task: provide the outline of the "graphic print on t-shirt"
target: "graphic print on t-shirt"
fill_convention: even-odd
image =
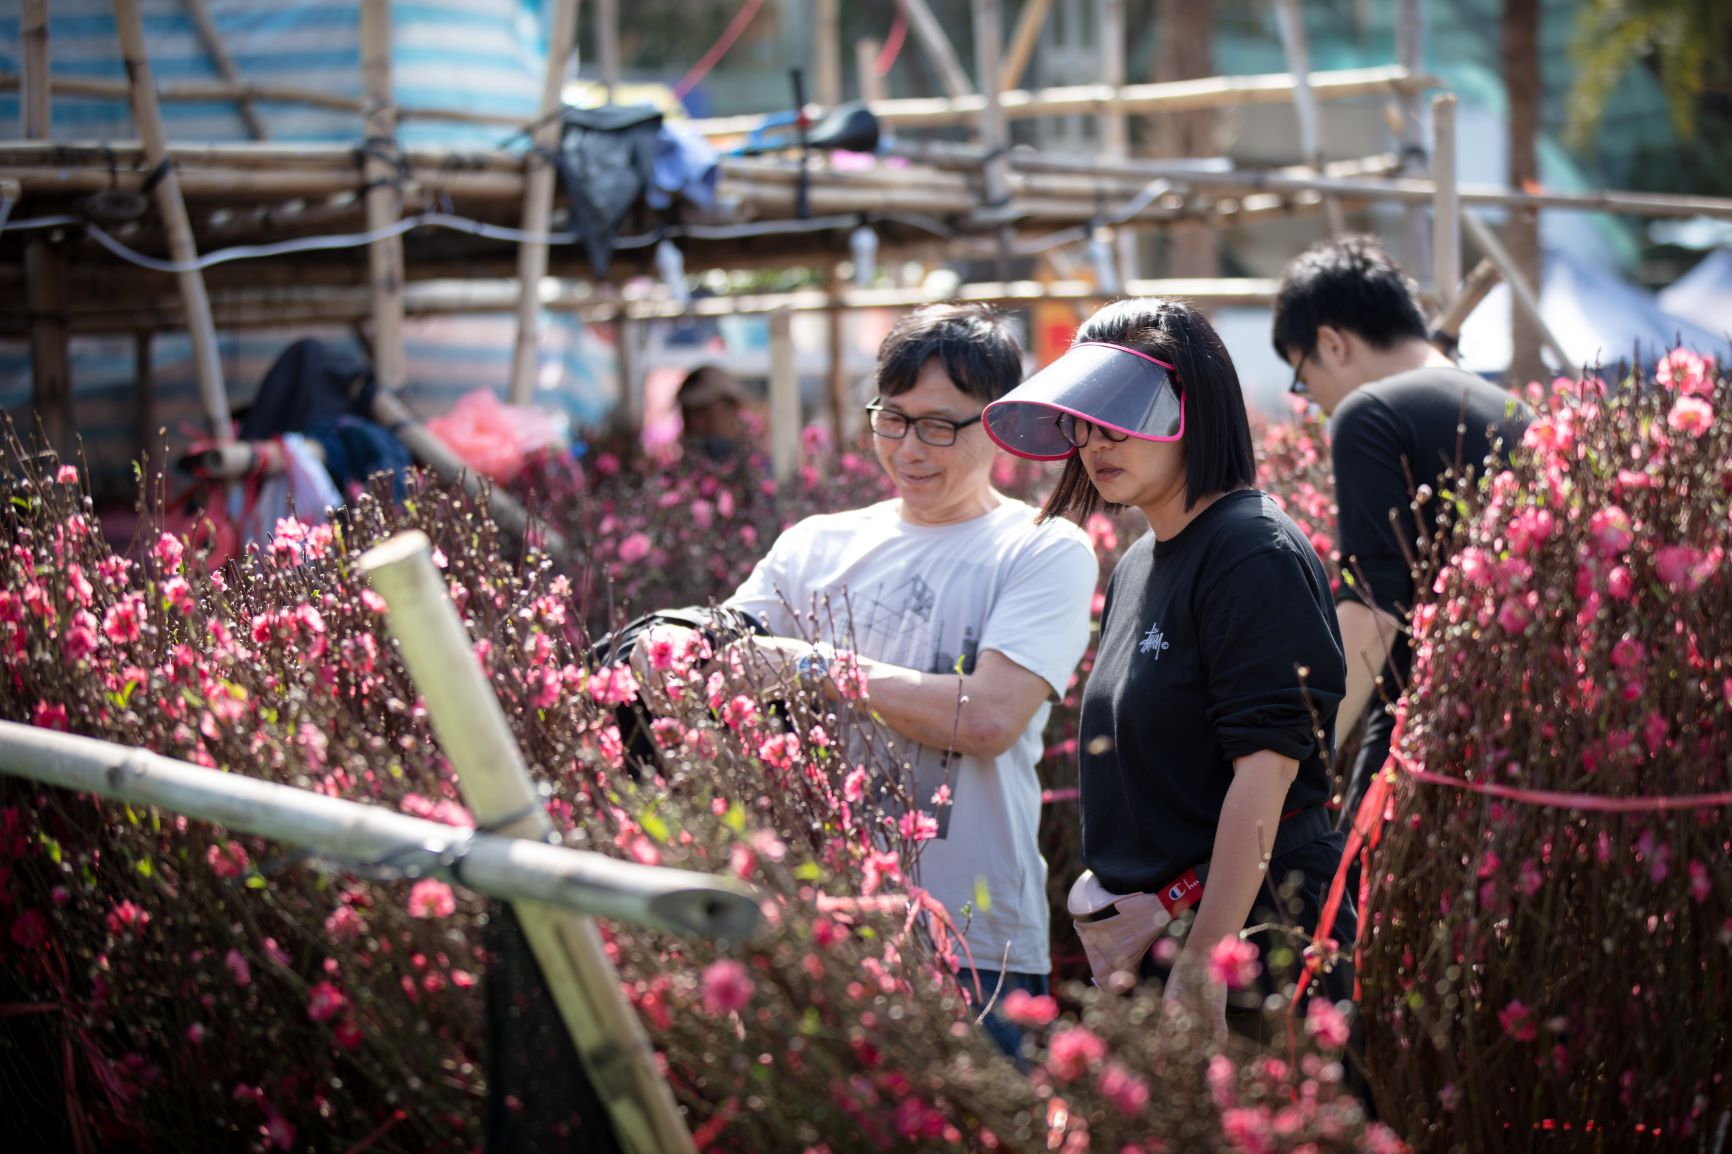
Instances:
[[[927,574],[915,573],[899,581],[883,583],[869,593],[857,609],[856,644],[861,651],[891,663],[934,673],[973,673],[977,661],[980,639],[979,622],[964,623],[958,636],[953,622],[947,622],[939,608],[940,588]],[[951,771],[962,755],[914,744],[909,757],[913,778],[913,802],[936,818],[940,840],[947,837],[959,782]],[[966,573],[980,566],[955,560],[942,573],[929,575],[942,582],[948,579],[964,590],[978,588],[979,581]],[[950,789],[944,804],[934,804],[934,797],[944,785]],[[946,600],[946,607],[952,611],[962,608],[953,597]],[[974,612],[971,604],[963,612]]]
[[[1139,652],[1143,654],[1153,654],[1154,659],[1158,660],[1162,652],[1171,647],[1157,623],[1152,623],[1139,644]]]

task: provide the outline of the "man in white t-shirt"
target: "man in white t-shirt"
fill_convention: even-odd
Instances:
[[[918,881],[962,924],[984,991],[1022,989],[1044,994],[1050,969],[1046,866],[1037,844],[1041,794],[1035,770],[1051,700],[1061,697],[1086,646],[1099,566],[1085,533],[1061,519],[1035,525],[1036,509],[994,491],[989,477],[997,451],[981,424],[981,410],[1021,382],[1021,349],[1006,322],[992,310],[971,304],[923,307],[898,323],[880,347],[876,376],[878,396],[868,407],[877,457],[899,496],[864,509],[809,518],[785,531],[727,604],[761,616],[778,638],[757,641],[759,655],[832,683],[828,645],[855,653],[873,711],[902,739],[896,753],[913,771],[913,799],[936,818],[938,833],[921,850]],[[1014,1054],[1018,1032],[996,1016],[987,1025],[995,1040]],[[815,635],[819,643],[784,640]]]

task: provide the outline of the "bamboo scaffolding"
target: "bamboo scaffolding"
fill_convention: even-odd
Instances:
[[[1401,124],[1398,135],[1400,143],[1400,175],[1409,178],[1425,175],[1428,169],[1420,92],[1414,90],[1402,92],[1398,100]],[[1433,284],[1435,277],[1431,256],[1431,238],[1427,232],[1425,212],[1419,205],[1407,204],[1403,213],[1403,266],[1422,285]],[[1413,74],[1423,70],[1425,26],[1424,0],[1397,0],[1396,44],[1398,64]]]
[[[196,80],[186,80],[161,87],[158,99],[168,103],[282,103],[364,115],[367,109],[365,100],[293,86]],[[398,110],[399,118],[514,128],[523,126],[522,118],[500,114],[478,113],[470,110],[411,105]],[[128,99],[130,89],[126,82],[100,78],[59,76],[51,79],[52,93],[60,96],[115,100]],[[0,71],[0,92],[19,91],[22,82],[19,74]]]
[[[391,67],[391,27],[390,0],[361,0],[362,68],[368,107],[364,132],[367,223],[370,231],[379,230],[401,219],[402,197],[395,172],[396,126]],[[381,393],[397,393],[407,381],[403,307],[404,269],[403,246],[400,235],[377,238],[367,247],[374,298],[372,358]]]
[[[1543,343],[1550,349],[1557,360],[1557,369],[1569,372],[1573,367],[1568,353],[1545,321],[1536,292],[1519,270],[1502,242],[1491,229],[1471,213],[1463,212],[1461,218],[1467,232],[1495,266],[1511,291],[1512,308],[1518,308],[1529,317],[1538,329]]]
[[[772,473],[779,484],[791,480],[799,464],[802,422],[801,400],[791,325],[792,313],[784,308],[769,313],[769,341],[770,371],[768,381],[771,441]]]
[[[1053,87],[1037,90],[1010,90],[1000,93],[1000,103],[1009,119],[1092,115],[1105,105],[1140,114],[1232,108],[1290,102],[1295,81],[1288,72],[1127,85],[1116,89],[1104,84]],[[1309,78],[1314,94],[1323,101],[1377,95],[1394,96],[1410,89],[1419,90],[1440,87],[1435,77],[1411,74],[1397,65],[1313,73]],[[868,105],[883,125],[899,128],[948,127],[975,123],[985,107],[985,96],[971,94],[944,98],[891,99]],[[761,115],[689,120],[686,127],[705,136],[739,136],[760,125]]]
[[[195,260],[197,254],[190,223],[175,170],[167,157],[165,132],[156,99],[137,0],[114,0],[116,25],[132,89],[132,107],[152,170],[163,173],[155,188],[155,199],[168,235],[171,258],[183,264]],[[194,352],[195,368],[201,403],[214,440],[221,442],[232,439],[229,405],[203,274],[195,270],[176,274]]]
[[[1293,78],[1293,103],[1298,123],[1301,152],[1313,173],[1320,173],[1324,166],[1319,102],[1311,85],[1308,42],[1300,0],[1276,0],[1277,22],[1290,74]],[[1345,228],[1340,203],[1326,194],[1324,204],[1329,235],[1340,236]]]
[[[1051,5],[1051,0],[1025,0],[1017,21],[999,78],[1000,91],[1017,89],[1020,84],[1046,21]]]
[[[855,42],[855,59],[861,98],[870,103],[882,103],[886,97],[884,80],[877,75],[876,66],[881,47],[880,43],[872,38],[861,38]]]
[[[49,785],[185,815],[218,824],[230,833],[260,836],[327,855],[334,864],[392,862],[505,899],[535,902],[689,937],[742,940],[754,933],[760,915],[748,888],[708,874],[638,864],[543,842],[455,827],[234,772],[206,768],[138,749],[0,720],[0,771]]]
[[[816,0],[813,6],[811,53],[815,100],[821,106],[828,109],[842,102],[842,82],[841,43],[839,21],[839,0]]]
[[[1433,162],[1435,195],[1433,209],[1433,239],[1431,247],[1436,301],[1441,309],[1447,309],[1459,288],[1461,261],[1461,210],[1456,180],[1455,97],[1451,94],[1438,94],[1432,103],[1435,144]]]
[[[522,228],[532,233],[546,233],[551,216],[556,171],[545,154],[557,148],[563,123],[556,114],[563,104],[561,90],[577,30],[580,0],[556,0],[549,40],[549,51],[540,106],[542,122],[533,135],[534,147],[529,157],[522,211]],[[519,301],[508,394],[513,403],[528,404],[533,397],[536,373],[539,365],[540,311],[539,288],[548,268],[547,244],[533,240],[519,245],[518,275]]]
[[[431,557],[427,536],[411,531],[374,548],[363,557],[362,566],[386,602],[389,622],[407,667],[425,701],[428,717],[451,763],[465,802],[480,826],[530,841],[545,841],[553,829],[501,709]],[[642,1025],[626,1001],[593,920],[537,902],[519,900],[514,907],[539,966],[623,1148],[638,1154],[679,1154],[696,1151]]]
[[[952,99],[966,99],[974,93],[956,52],[944,30],[925,0],[897,0],[922,51],[939,75],[941,82]]]
[[[1122,91],[1125,77],[1125,23],[1124,0],[1095,0],[1097,57],[1103,83],[1115,91]],[[1096,127],[1101,155],[1110,160],[1123,160],[1129,153],[1129,126],[1127,114],[1122,105],[1107,105],[1100,108],[1096,118]],[[1101,270],[1111,280],[1121,281],[1137,276],[1136,241],[1132,231],[1114,229],[1113,233],[1112,260],[1115,267]]]
[[[240,74],[209,12],[204,0],[181,0],[184,6],[194,20],[200,39],[224,80],[238,87],[242,86]],[[262,141],[268,139],[269,134],[258,114],[252,99],[243,95],[236,98],[239,115],[251,139]]]
[[[67,263],[63,246],[46,238],[31,238],[23,253],[30,321],[29,330],[33,407],[49,446],[60,454],[71,456],[73,428],[67,317]],[[25,83],[21,110],[25,136],[44,140],[51,135],[51,103],[49,83],[51,64],[47,0],[23,0],[21,27]],[[8,181],[12,200],[17,198],[19,186]]]

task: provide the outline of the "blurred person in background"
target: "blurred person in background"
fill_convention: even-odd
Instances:
[[[1328,417],[1338,513],[1337,536],[1342,581],[1334,599],[1348,664],[1339,735],[1363,722],[1362,741],[1350,771],[1340,825],[1351,823],[1366,789],[1388,756],[1394,723],[1393,704],[1405,685],[1412,662],[1406,627],[1418,592],[1416,574],[1432,571],[1447,555],[1433,556],[1433,538],[1446,544],[1453,506],[1437,497],[1464,468],[1479,473],[1519,441],[1533,414],[1517,396],[1456,366],[1431,343],[1414,287],[1372,236],[1352,236],[1315,245],[1291,262],[1278,292],[1273,319],[1274,349],[1295,371],[1291,391],[1314,401]]]

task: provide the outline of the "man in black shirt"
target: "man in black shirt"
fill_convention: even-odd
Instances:
[[[1273,340],[1277,352],[1294,370],[1293,392],[1309,396],[1328,414],[1338,512],[1337,542],[1344,577],[1335,604],[1347,663],[1346,695],[1340,706],[1338,734],[1346,733],[1363,713],[1364,736],[1351,773],[1342,823],[1350,822],[1372,776],[1387,759],[1393,722],[1390,704],[1405,685],[1412,659],[1404,627],[1416,598],[1415,569],[1441,528],[1447,542],[1448,507],[1435,496],[1465,469],[1482,475],[1488,458],[1504,456],[1519,440],[1532,414],[1516,396],[1456,367],[1429,340],[1413,287],[1372,237],[1351,237],[1316,245],[1290,264],[1275,302]]]

